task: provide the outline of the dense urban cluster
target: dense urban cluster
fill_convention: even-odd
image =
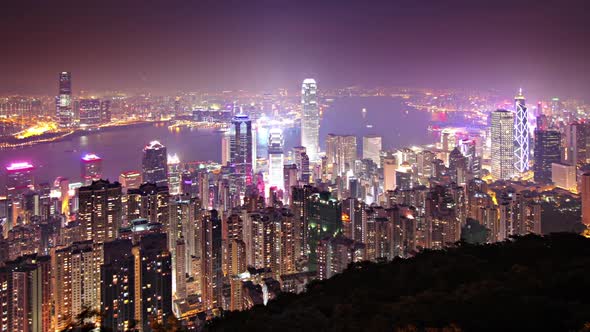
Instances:
[[[231,103],[226,107],[210,107],[187,110],[188,114],[172,116],[176,124],[209,123],[223,131],[219,162],[191,162],[170,154],[161,141],[145,142],[140,170],[122,170],[117,182],[103,178],[103,159],[92,152],[81,156],[79,183],[75,175],[65,174],[51,183],[38,181],[36,165],[21,160],[5,167],[6,191],[0,200],[3,237],[0,241],[0,331],[63,331],[83,324],[118,331],[153,331],[174,326],[199,331],[213,317],[266,304],[281,293],[301,293],[312,280],[332,278],[353,263],[367,261],[380,262],[412,257],[426,249],[441,249],[460,241],[491,244],[514,236],[569,229],[583,234],[590,221],[590,123],[580,120],[585,116],[554,99],[547,105],[540,104],[530,111],[521,90],[506,109],[484,109],[476,98],[470,100],[470,128],[431,128],[440,138],[431,144],[387,150],[378,134],[358,137],[352,133],[329,133],[321,150],[319,129],[322,110],[327,101],[312,78],[302,82],[298,105],[286,106],[289,115],[279,114],[269,95],[262,96],[262,105]],[[96,129],[111,122],[111,100],[82,99],[73,112],[70,73],[60,73],[55,116],[56,130]],[[415,111],[459,112],[464,106],[448,94],[436,98],[427,92],[417,98],[398,92],[395,97],[408,99]],[[256,150],[260,113],[288,118],[269,129],[265,156]],[[300,123],[300,142],[290,151],[286,151],[282,125]],[[181,99],[172,99],[173,111],[181,113]],[[559,216],[575,219],[566,228]],[[344,97],[353,90],[331,92]],[[404,123],[390,123],[391,131]]]

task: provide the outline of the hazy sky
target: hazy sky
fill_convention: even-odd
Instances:
[[[145,88],[165,91],[198,89],[296,87],[303,78],[313,76],[324,86],[369,85],[394,85],[489,88],[513,91],[519,86],[540,92],[590,97],[590,24],[587,0],[532,1],[518,0],[371,0],[357,1],[309,0],[163,1],[108,0],[98,1],[19,1],[3,4],[0,13],[0,92],[54,92],[57,88],[57,72],[72,71],[74,90]]]

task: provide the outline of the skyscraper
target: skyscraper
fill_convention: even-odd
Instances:
[[[166,147],[158,141],[152,141],[143,149],[142,170],[144,182],[153,183],[159,186],[167,186],[167,156]]]
[[[533,166],[535,182],[550,182],[552,177],[551,171],[552,163],[559,163],[561,159],[561,135],[559,131],[555,130],[540,130],[535,130],[534,151],[534,157],[535,161]]]
[[[302,110],[301,121],[301,145],[306,148],[310,161],[314,161],[318,160],[319,146],[319,127],[320,123],[319,108],[317,90],[317,85],[315,80],[309,78],[304,80],[302,84],[301,97]]]
[[[397,162],[394,156],[384,158],[383,163],[383,172],[384,184],[383,191],[396,190],[396,178]]]
[[[497,110],[491,113],[491,170],[492,176],[496,179],[509,179],[515,175],[515,156],[514,152],[515,144],[514,134],[515,130],[514,121],[514,113],[506,110]]]
[[[466,169],[469,174],[470,178],[479,178],[481,169],[481,162],[479,158],[476,153],[476,141],[473,139],[464,139],[459,142],[459,148],[461,152],[465,157],[467,162]]]
[[[284,189],[284,176],[283,169],[284,165],[283,144],[283,137],[282,132],[279,128],[275,128],[270,130],[269,135],[268,146],[268,150],[269,174],[268,183],[269,187],[275,187],[278,189]]]
[[[72,127],[74,124],[74,115],[72,107],[72,98],[71,77],[71,73],[67,72],[61,72],[59,75],[59,93],[56,99],[56,114],[57,120],[59,127],[64,128]]]
[[[236,172],[246,177],[247,183],[250,183],[252,177],[253,163],[253,137],[251,120],[248,115],[242,114],[237,114],[232,120],[232,126],[230,132],[230,162],[236,166]]]
[[[143,331],[151,331],[150,327],[152,320],[161,324],[166,323],[168,317],[172,315],[172,267],[171,256],[167,246],[167,236],[163,233],[151,233],[143,236],[140,241],[139,246],[133,249],[136,262],[136,267],[139,267],[139,271],[136,270],[136,289],[136,298],[141,298],[141,301],[136,301],[136,318],[143,327]],[[139,278],[139,286],[137,283]]]
[[[334,176],[341,176],[346,175],[349,171],[353,171],[355,162],[357,158],[357,146],[356,137],[352,135],[339,135],[329,134],[326,138],[326,155],[328,164],[332,164]]]
[[[0,299],[2,299],[2,308],[0,326],[0,331],[50,331],[52,314],[51,271],[50,256],[39,256],[35,254],[21,257],[14,261],[5,262],[0,270]]]
[[[101,123],[101,119],[102,109],[100,100],[96,99],[81,99],[79,102],[79,115],[80,125],[87,125],[85,126],[97,125]]]
[[[181,193],[181,176],[180,161],[178,155],[175,154],[167,157],[167,165],[168,183],[169,191],[171,195],[176,195]]]
[[[111,105],[111,101],[109,100],[103,100],[100,105],[101,110],[100,111],[100,122],[103,123],[109,123],[111,120],[111,109],[110,111]]]
[[[138,218],[145,218],[154,223],[159,223],[167,227],[169,223],[169,217],[170,195],[167,187],[158,187],[152,183],[144,183],[136,189],[129,189],[127,192],[127,205],[126,210],[128,222]]]
[[[363,147],[362,159],[371,159],[376,165],[380,165],[380,152],[382,148],[382,137],[375,135],[370,135],[365,137],[364,135],[362,145],[363,143],[362,149]]]
[[[520,173],[523,173],[529,170],[529,152],[530,154],[529,146],[530,138],[528,126],[528,113],[527,108],[525,105],[525,98],[522,93],[522,89],[520,89],[518,94],[515,98],[515,114],[516,116],[514,124],[514,140],[515,170]],[[494,158],[493,154],[491,158]]]
[[[23,208],[23,195],[28,191],[34,189],[35,182],[34,179],[34,172],[35,168],[31,163],[25,162],[19,162],[17,163],[12,163],[6,167],[6,185],[7,201],[5,213],[7,217],[7,229],[4,229],[4,233],[8,231],[17,223],[17,220]]]
[[[75,320],[77,315],[81,313],[84,307],[89,307],[90,309],[97,310],[101,308],[101,278],[100,267],[103,261],[103,249],[102,244],[96,244],[91,240],[86,241],[77,242],[68,247],[53,249],[51,253],[52,276],[53,284],[52,288],[54,303],[54,327],[59,331],[63,330],[69,324]]]
[[[82,238],[88,240],[93,240],[98,243],[115,240],[121,226],[122,214],[122,194],[121,185],[117,182],[113,183],[103,180],[98,181],[94,181],[91,185],[79,188],[78,192],[79,202],[78,220],[80,221],[82,228]]]
[[[100,180],[102,176],[102,159],[95,154],[90,153],[85,155],[81,159],[81,174],[82,182],[86,185],[90,185],[94,181]]]
[[[576,166],[558,163],[551,163],[551,179],[555,186],[575,193],[577,192],[576,171]]]
[[[583,123],[575,122],[568,125],[565,129],[565,141],[567,149],[566,154],[568,163],[574,165],[587,163],[590,159],[590,123]]]
[[[221,307],[222,283],[222,237],[221,222],[215,209],[209,211],[203,211],[200,217],[200,225],[201,239],[200,243],[201,247],[201,276],[202,300],[206,309],[211,309]]]
[[[310,169],[309,160],[310,160],[305,147],[301,146],[297,146],[293,148],[294,159],[298,170],[298,179],[304,183],[308,184],[310,180]]]
[[[131,331],[135,317],[135,303],[140,301],[135,298],[135,271],[134,258],[132,254],[132,241],[128,239],[122,239],[104,243],[104,255],[103,264],[101,268],[101,308],[104,313],[104,317],[101,321],[101,327],[109,328],[113,331]]]
[[[229,161],[230,163],[231,157],[231,137],[229,132],[227,132],[222,135],[221,140],[221,164],[225,167]]]

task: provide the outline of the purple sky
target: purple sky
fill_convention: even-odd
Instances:
[[[588,6],[584,0],[537,1],[527,0],[366,0],[362,1],[332,0],[280,0],[110,1],[42,1],[22,0],[4,4],[0,14],[0,74],[0,92],[54,93],[57,88],[57,72],[72,71],[74,90],[146,88],[161,91],[201,89],[296,87],[304,77],[313,76],[324,86],[335,87],[353,84],[488,88],[513,92],[519,85],[540,94],[571,95],[587,99],[590,89],[590,20],[586,18]]]

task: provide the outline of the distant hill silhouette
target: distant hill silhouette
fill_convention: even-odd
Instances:
[[[501,243],[477,246],[464,243],[442,251],[426,251],[409,260],[398,259],[387,263],[361,263],[352,265],[343,273],[328,280],[311,282],[306,293],[300,295],[284,294],[269,303],[266,307],[258,306],[249,311],[228,313],[206,326],[207,331],[582,331],[590,331],[590,240],[576,234],[558,233],[542,237],[533,235],[520,237]]]

